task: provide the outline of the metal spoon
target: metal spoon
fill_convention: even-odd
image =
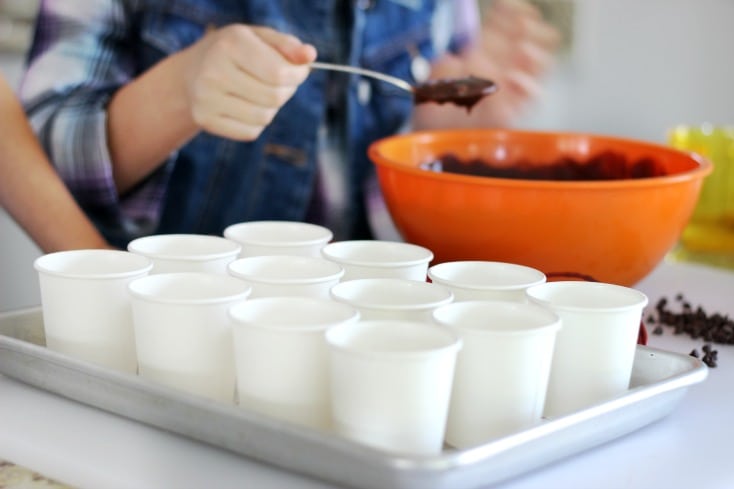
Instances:
[[[396,77],[375,71],[353,66],[319,62],[312,62],[310,68],[345,72],[374,78],[393,85],[413,95],[414,104],[419,104],[427,102],[444,103],[452,103],[456,105],[466,107],[468,111],[482,98],[495,92],[498,87],[493,81],[472,76],[464,78],[431,80],[417,85],[412,85],[404,80]]]

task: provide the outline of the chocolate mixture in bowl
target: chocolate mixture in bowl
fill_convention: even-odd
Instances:
[[[563,157],[549,164],[524,160],[517,161],[512,164],[502,163],[495,163],[478,158],[464,161],[453,154],[448,153],[441,156],[437,159],[421,165],[422,169],[438,172],[446,172],[488,177],[539,180],[585,181],[647,178],[667,175],[665,171],[657,161],[651,158],[641,158],[635,161],[628,161],[624,155],[611,151],[606,151],[594,156],[585,161],[579,161],[569,157]]]

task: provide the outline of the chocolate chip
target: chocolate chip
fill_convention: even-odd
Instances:
[[[693,307],[691,303],[687,301],[681,292],[674,296],[675,301],[680,305],[679,310],[675,311],[669,307],[670,301],[665,297],[660,298],[655,305],[655,318],[648,317],[648,322],[655,322],[659,324],[652,333],[657,334],[663,334],[663,326],[669,328],[675,335],[686,334],[694,339],[701,339],[705,342],[702,348],[703,354],[702,361],[710,367],[716,367],[718,352],[713,349],[713,344],[734,344],[734,321],[727,316],[719,313],[709,313],[701,306]],[[690,355],[698,358],[698,352],[694,348]]]
[[[701,360],[709,367],[714,369],[717,365],[717,360],[716,355],[711,355],[710,353],[706,353]]]

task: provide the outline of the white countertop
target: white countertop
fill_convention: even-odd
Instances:
[[[81,488],[218,488],[251,487],[261,489],[315,488],[336,487],[290,473],[92,408],[0,376],[0,458],[22,465],[62,482]],[[707,380],[690,388],[681,402],[670,415],[653,424],[614,441],[495,486],[500,489],[560,489],[681,488],[729,489],[734,487],[734,471],[731,460],[731,449],[734,445],[734,424],[730,418],[734,404],[734,345],[713,345],[718,352],[718,366],[710,371]],[[664,263],[636,287],[648,295],[650,311],[661,296],[672,297],[681,292],[693,306],[702,305],[708,313],[719,312],[734,316],[734,272],[681,263]],[[651,334],[648,345],[686,354],[695,348],[700,352],[703,342],[684,335],[675,336],[668,329],[660,336]]]

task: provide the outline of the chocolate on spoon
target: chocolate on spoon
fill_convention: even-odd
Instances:
[[[439,104],[450,103],[458,106],[465,107],[468,111],[484,97],[494,93],[498,87],[493,81],[471,76],[466,78],[430,80],[414,87],[414,100],[416,104],[428,102],[434,102]]]
[[[314,69],[322,69],[346,72],[374,78],[391,84],[411,93],[415,104],[434,102],[439,104],[450,103],[461,107],[465,107],[468,111],[484,97],[495,92],[499,88],[493,81],[472,76],[466,78],[444,79],[431,80],[414,86],[402,79],[374,71],[348,65],[343,65],[319,62],[313,62],[310,66]]]

